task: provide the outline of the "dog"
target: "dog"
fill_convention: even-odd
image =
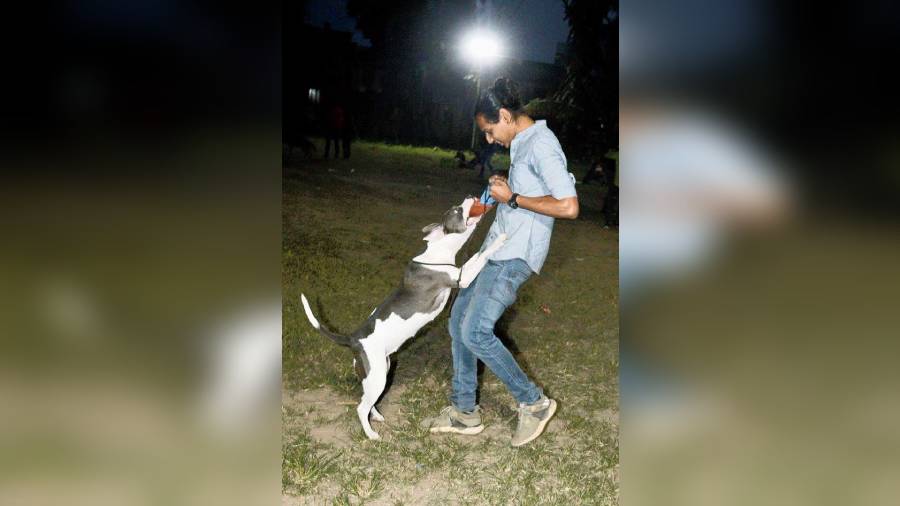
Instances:
[[[469,168],[466,159],[465,154],[460,150],[458,150],[454,157],[457,163],[457,168]]]
[[[292,161],[295,148],[300,148],[305,158],[310,159],[317,150],[316,147],[306,136],[296,132],[283,132],[283,147],[282,156],[283,164],[287,164]]]
[[[484,215],[469,217],[470,210],[477,199],[471,197],[445,212],[441,223],[432,223],[422,229],[427,246],[425,252],[413,258],[406,268],[401,286],[385,299],[356,331],[346,336],[335,333],[321,325],[312,312],[305,295],[301,293],[301,301],[307,317],[314,328],[338,344],[350,347],[356,352],[355,366],[362,364],[361,378],[364,393],[357,407],[357,413],[367,438],[374,440],[380,439],[380,435],[372,429],[369,418],[383,423],[384,418],[376,409],[375,404],[383,393],[390,364],[390,356],[423,327],[437,317],[447,304],[452,289],[468,287],[485,265],[487,261],[506,241],[506,235],[502,234],[482,252],[473,256],[461,267],[455,267],[455,256],[471,236]]]

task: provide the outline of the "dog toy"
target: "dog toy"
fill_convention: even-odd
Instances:
[[[475,202],[470,209],[469,213],[469,217],[477,217],[482,215],[489,211],[493,206],[489,206],[484,204],[480,202]]]
[[[470,209],[469,216],[472,217],[476,217],[486,213],[498,202],[490,196],[490,186],[486,186],[478,202],[477,200]]]

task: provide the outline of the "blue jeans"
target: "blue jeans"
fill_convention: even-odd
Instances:
[[[469,287],[460,290],[451,310],[449,329],[452,340],[453,372],[451,402],[459,411],[470,411],[476,407],[477,373],[477,360],[481,360],[507,387],[517,402],[530,404],[540,399],[542,392],[524,373],[508,350],[494,333],[494,325],[507,308],[515,302],[517,289],[533,274],[525,261],[521,259],[499,261],[490,260]]]

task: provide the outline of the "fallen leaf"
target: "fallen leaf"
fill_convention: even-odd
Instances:
[[[550,315],[551,313],[551,311],[548,305],[544,304],[542,304],[541,303],[540,308],[545,314]]]

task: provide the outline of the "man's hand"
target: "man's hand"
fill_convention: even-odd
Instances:
[[[556,218],[575,219],[579,213],[579,205],[577,196],[557,199],[550,195],[537,197],[527,197],[520,194],[516,201],[519,208]],[[508,185],[506,178],[500,175],[493,175],[489,180],[491,196],[500,203],[507,203],[512,196],[512,192]]]
[[[509,187],[505,177],[498,175],[494,175],[489,178],[489,181],[491,193],[491,197],[501,203],[507,203],[511,197],[513,193]]]

